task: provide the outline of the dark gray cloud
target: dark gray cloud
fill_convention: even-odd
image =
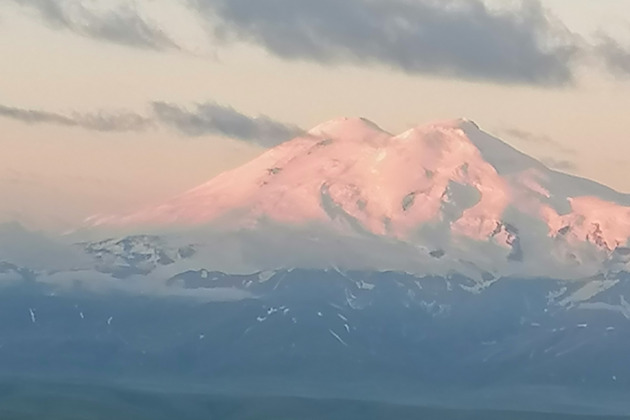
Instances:
[[[569,160],[563,159],[558,159],[550,157],[542,158],[541,162],[551,169],[562,171],[573,171],[578,169],[578,166],[573,162]]]
[[[75,113],[68,115],[40,110],[26,109],[0,105],[0,117],[21,121],[28,124],[50,124],[69,127],[78,127],[90,130],[105,132],[116,132],[139,131],[144,130],[153,123],[150,120],[137,114],[125,112],[111,113],[102,112],[90,114]]]
[[[69,30],[83,36],[128,46],[146,48],[158,50],[169,49],[179,49],[178,45],[167,33],[154,23],[142,17],[135,9],[130,6],[99,12],[92,11],[76,1],[70,2],[66,0],[12,0],[13,2],[25,7],[29,7],[36,11],[43,20],[51,26]]]
[[[288,59],[303,59],[326,63],[354,62],[359,63],[379,63],[411,73],[458,77],[471,80],[485,80],[502,83],[545,85],[560,85],[573,81],[572,60],[580,51],[576,38],[550,17],[537,0],[524,0],[519,7],[501,11],[492,10],[480,0],[188,0],[194,9],[206,18],[216,37],[224,41],[239,40],[258,44],[273,54]]]
[[[212,134],[225,136],[255,143],[265,147],[272,147],[296,136],[304,132],[298,127],[282,123],[265,116],[252,117],[241,113],[232,108],[212,103],[197,104],[194,110],[189,110],[173,104],[162,102],[154,102],[153,110],[159,122],[172,127],[184,134],[190,136],[198,136]]]
[[[595,45],[596,57],[602,59],[608,70],[613,74],[626,77],[630,77],[630,47],[625,47],[611,37],[604,35],[599,35],[599,42]]]
[[[29,124],[49,124],[68,127],[74,127],[103,132],[120,132],[141,131],[161,125],[173,128],[187,136],[219,135],[258,144],[265,147],[271,147],[293,138],[305,132],[296,126],[279,122],[263,115],[254,117],[243,114],[233,108],[212,103],[197,104],[192,110],[177,105],[164,102],[153,102],[151,106],[153,115],[145,116],[131,112],[120,112],[76,113],[66,114],[47,111],[14,107],[0,104],[0,118],[12,119]]]

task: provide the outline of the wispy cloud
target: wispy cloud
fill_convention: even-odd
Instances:
[[[171,127],[188,136],[198,136],[212,134],[225,136],[255,143],[265,147],[271,147],[290,139],[304,132],[299,127],[282,123],[263,115],[254,117],[246,115],[232,108],[214,103],[197,104],[192,110],[168,103],[162,102],[154,102],[153,110],[159,122]]]
[[[516,128],[508,128],[501,131],[505,134],[527,142],[538,143],[546,143],[551,144],[556,143],[550,136],[544,135],[534,133],[524,130]]]
[[[625,77],[630,77],[630,46],[628,47],[624,46],[609,36],[605,35],[599,35],[599,40],[595,47],[595,55],[602,59],[607,68],[613,74]]]
[[[599,59],[611,73],[624,77],[630,75],[630,46],[625,46],[610,36],[599,34],[592,42],[568,30],[561,21],[542,6],[541,0],[517,0],[499,9],[488,6],[486,0],[175,0],[178,7],[187,7],[205,23],[213,40],[229,45],[234,42],[244,42],[260,46],[273,55],[288,60],[306,60],[326,65],[353,64],[387,66],[407,73],[495,83],[546,86],[561,86],[573,83],[575,71],[585,58]],[[6,3],[14,3],[32,11],[51,27],[67,30],[89,38],[133,47],[157,50],[183,50],[171,31],[147,16],[150,2],[121,0],[107,6],[108,1],[92,2],[81,0],[0,0]],[[187,23],[202,32],[197,17],[187,16]]]
[[[90,130],[105,132],[116,132],[139,131],[143,130],[152,124],[151,120],[135,113],[123,112],[118,112],[112,113],[102,112],[90,114],[74,113],[67,115],[53,112],[31,109],[27,109],[0,105],[0,117],[16,120],[29,124],[50,124],[69,127],[78,127]]]
[[[523,1],[519,7],[498,11],[490,8],[481,0],[317,0],[188,0],[194,9],[205,17],[217,39],[226,41],[237,40],[258,44],[277,56],[287,59],[310,60],[328,64],[348,62],[363,63],[378,63],[410,73],[457,77],[472,80],[482,80],[510,84],[559,85],[571,82],[573,77],[571,61],[580,52],[575,37],[549,17],[538,1]]]
[[[573,171],[578,169],[578,166],[573,162],[569,160],[563,159],[558,159],[551,157],[541,158],[541,162],[550,168],[562,171]]]
[[[80,1],[66,0],[8,0],[36,11],[43,21],[55,28],[66,29],[83,36],[128,46],[159,50],[170,49],[180,49],[176,42],[162,29],[155,23],[141,16],[139,12],[131,2],[122,7],[108,9],[104,11],[97,11],[86,7]]]
[[[161,126],[169,127],[186,136],[193,137],[217,135],[249,142],[265,147],[272,147],[301,134],[305,131],[294,125],[282,123],[267,116],[249,116],[230,107],[211,102],[197,104],[190,108],[166,102],[154,102],[150,105],[151,111],[147,116],[138,113],[122,111],[116,112],[101,111],[96,113],[86,113],[74,112],[69,114],[33,109],[15,107],[0,104],[0,118],[12,119],[28,124],[48,124],[69,127],[73,127],[102,132],[121,132],[140,131]]]
[[[528,143],[533,143],[550,146],[559,151],[565,154],[575,155],[576,151],[568,147],[547,135],[535,133],[517,128],[511,128],[506,128],[499,130],[499,133],[515,140]]]

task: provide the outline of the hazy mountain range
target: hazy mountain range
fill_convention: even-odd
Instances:
[[[593,182],[554,171],[481,130],[470,120],[457,120],[421,126],[396,136],[363,119],[341,118],[320,125],[252,160],[164,203],[122,215],[95,215],[62,238],[27,231],[17,224],[0,226],[0,373],[107,380],[122,377],[132,380],[167,378],[252,394],[355,398],[479,408],[519,408],[575,412],[630,413],[625,397],[630,387],[630,268],[630,197]]]

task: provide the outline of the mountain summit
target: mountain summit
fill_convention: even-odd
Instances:
[[[630,330],[630,198],[595,183],[551,170],[465,120],[434,123],[393,136],[367,120],[343,118],[327,122],[163,204],[127,215],[94,218],[91,229],[53,240],[12,225],[0,226],[0,318],[0,372],[38,377],[72,377],[87,383],[138,383],[148,378],[156,383],[193,383],[207,389],[268,390],[273,393],[325,396],[414,402],[426,398],[427,404],[514,409],[518,402],[541,411],[628,413]]]
[[[245,165],[221,174],[208,182],[162,204],[129,215],[93,218],[91,224],[103,226],[150,227],[157,230],[206,226],[223,231],[264,231],[267,236],[273,234],[273,227],[292,230],[298,235],[335,232],[336,238],[364,238],[372,243],[381,242],[379,254],[404,247],[408,259],[417,260],[417,266],[432,271],[435,267],[474,266],[482,272],[500,275],[510,274],[572,276],[597,274],[604,264],[625,263],[630,235],[630,197],[590,181],[555,171],[483,131],[473,122],[462,119],[419,126],[395,136],[362,118],[340,118],[323,123],[294,139],[269,150]]]

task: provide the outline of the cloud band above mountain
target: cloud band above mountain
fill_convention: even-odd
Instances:
[[[576,70],[583,57],[599,59],[611,74],[624,77],[630,74],[630,50],[608,35],[601,35],[593,42],[570,31],[537,0],[519,0],[501,8],[490,7],[486,0],[180,0],[174,3],[178,8],[189,7],[181,13],[193,12],[194,18],[186,23],[202,31],[199,20],[208,28],[214,48],[217,42],[227,45],[243,42],[259,46],[274,56],[288,60],[304,60],[327,65],[347,64],[380,65],[411,74],[504,84],[547,86],[562,86],[574,81]],[[82,36],[126,46],[156,50],[184,50],[169,30],[150,17],[148,2],[123,0],[104,9],[80,0],[4,0],[35,12],[50,27],[67,30]]]
[[[146,129],[152,121],[138,114],[126,112],[108,113],[102,112],[91,114],[87,114],[73,113],[69,115],[65,115],[60,113],[0,105],[0,117],[21,121],[28,124],[49,124],[70,127],[78,127],[90,130],[104,132],[113,132],[140,131]]]
[[[49,124],[68,127],[73,127],[102,132],[118,132],[141,131],[159,124],[170,127],[187,136],[195,137],[207,135],[218,135],[254,143],[264,147],[271,147],[302,134],[303,130],[296,126],[282,123],[263,115],[253,117],[242,113],[230,107],[210,102],[199,104],[192,110],[174,104],[163,102],[155,102],[151,105],[153,115],[149,117],[131,112],[74,113],[67,115],[54,112],[0,105],[0,117],[16,120],[29,124]]]
[[[265,147],[271,147],[299,135],[303,131],[299,127],[282,123],[265,116],[250,117],[230,107],[220,105],[210,102],[196,105],[195,110],[189,110],[176,105],[163,102],[154,102],[153,107],[154,113],[160,122],[190,136],[197,136],[215,134],[247,141],[255,143]]]
[[[271,0],[190,0],[192,7],[210,22],[218,39],[247,41],[261,46],[271,53],[286,59],[303,59],[326,63],[379,63],[411,73],[450,76],[471,80],[486,80],[503,83],[554,85],[569,83],[573,78],[571,60],[579,51],[575,37],[550,19],[537,1],[523,2],[520,7],[499,11],[493,10],[480,0],[448,0],[444,1],[420,0],[414,2],[399,0]]]
[[[606,66],[613,74],[625,77],[630,77],[630,48],[624,46],[609,36],[602,35],[599,42],[595,47],[597,56],[601,58]]]
[[[103,12],[98,12],[85,7],[81,1],[55,0],[10,0],[15,3],[35,10],[44,22],[53,27],[65,29],[80,35],[95,39],[128,46],[159,50],[172,49],[179,49],[177,43],[163,30],[156,24],[146,19],[130,4],[125,7],[113,8]]]

